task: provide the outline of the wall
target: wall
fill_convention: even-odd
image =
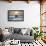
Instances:
[[[28,4],[25,2],[16,2],[18,1],[14,2],[14,1],[11,3],[5,2],[1,2],[0,0],[0,27],[12,27],[10,26],[15,27],[23,27],[21,28],[26,27],[30,27],[31,28],[33,26],[40,26],[40,4],[36,1],[33,2],[33,1]],[[24,21],[22,22],[23,21],[17,22],[13,21],[15,22],[11,21],[13,22],[8,21],[8,10],[24,10]]]

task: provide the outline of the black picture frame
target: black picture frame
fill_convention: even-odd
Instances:
[[[24,21],[24,10],[8,10],[8,21]]]

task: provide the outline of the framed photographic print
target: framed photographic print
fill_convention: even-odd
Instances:
[[[8,21],[24,21],[24,10],[8,10]]]

